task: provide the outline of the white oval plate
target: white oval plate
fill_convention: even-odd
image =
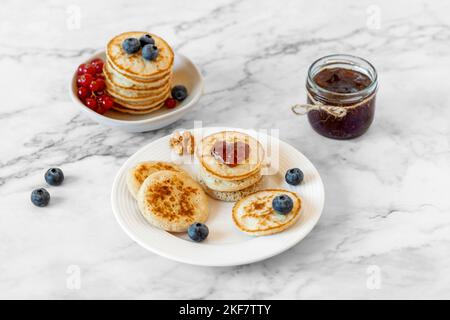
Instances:
[[[174,109],[168,109],[164,107],[154,112],[143,115],[135,115],[123,113],[113,110],[108,111],[103,115],[98,114],[87,107],[81,102],[77,95],[77,86],[76,82],[77,76],[77,66],[73,67],[75,71],[71,79],[70,88],[70,95],[75,105],[88,115],[92,119],[97,122],[104,125],[121,129],[130,132],[142,132],[154,130],[164,127],[178,120],[190,110],[199,100],[203,92],[203,78],[200,72],[193,62],[182,54],[176,53],[174,58],[173,75],[172,85],[184,85],[187,89],[189,94],[187,98],[176,106]],[[100,58],[105,61],[106,56],[104,51],[100,51],[85,61],[80,63],[86,63],[96,58]]]
[[[245,132],[257,138],[264,145],[270,138],[272,143],[279,142],[279,169],[277,174],[265,176],[264,188],[281,188],[296,192],[302,198],[302,208],[300,220],[292,227],[280,233],[274,235],[258,237],[249,236],[241,232],[234,226],[231,216],[231,210],[234,204],[215,200],[208,197],[210,212],[207,224],[210,231],[208,238],[203,243],[196,243],[190,240],[186,234],[169,233],[154,227],[145,220],[140,213],[136,202],[128,191],[126,181],[126,173],[129,168],[142,161],[152,160],[173,161],[180,164],[182,157],[174,158],[169,147],[169,135],[152,142],[138,151],[126,161],[117,174],[112,187],[112,209],[119,224],[130,237],[139,244],[150,251],[170,259],[189,264],[208,266],[229,266],[247,264],[262,260],[278,254],[292,247],[304,238],[313,228],[319,219],[324,205],[324,190],[322,181],[318,172],[311,162],[300,152],[288,144],[275,138],[252,131],[228,128],[228,130],[235,130]],[[305,176],[303,183],[298,186],[288,185],[284,180],[284,174],[288,168],[299,167],[304,172]],[[190,131],[197,137],[224,130],[224,128],[204,128]],[[182,164],[180,165],[194,177],[198,177],[196,164]]]

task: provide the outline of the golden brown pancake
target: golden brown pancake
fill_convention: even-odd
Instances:
[[[185,173],[183,169],[176,165],[171,163],[160,161],[145,161],[147,162],[142,162],[129,169],[127,175],[127,180],[126,178],[128,188],[133,197],[136,198],[139,190],[142,184],[148,176],[158,171],[166,170],[178,172]]]
[[[163,74],[172,68],[174,58],[174,54],[170,46],[161,38],[153,34],[146,32],[126,32],[116,36],[108,42],[106,52],[107,56],[107,60],[111,63],[113,67],[123,75],[128,76],[134,79],[144,79]],[[158,47],[159,53],[155,61],[151,61],[147,60],[142,57],[141,50],[130,55],[123,50],[122,45],[123,41],[128,38],[135,38],[139,39],[144,34],[150,34],[155,41],[155,45]]]
[[[146,32],[126,32],[116,36],[109,41],[106,51],[106,61],[103,68],[105,77],[106,88],[106,92],[113,97],[116,103],[112,109],[121,112],[131,114],[147,114],[155,111],[159,109],[164,105],[164,101],[170,96],[172,83],[172,71],[174,56],[172,49],[164,40],[157,36]],[[157,58],[152,61],[147,60],[142,57],[142,49],[135,53],[131,54],[126,53],[122,47],[123,41],[128,38],[139,38],[146,34],[151,35],[159,51]]]
[[[176,232],[183,232],[187,231],[188,227],[195,222],[206,222],[208,215],[208,200],[206,195],[200,185],[190,177],[183,173],[163,170],[154,173],[147,177],[140,189],[138,195],[138,203],[141,213],[148,222],[157,227],[167,231]]]
[[[301,200],[296,193],[286,190],[276,189],[260,190],[239,200],[234,206],[232,212],[233,223],[243,232],[254,236],[268,235],[280,232],[290,227],[299,219],[302,205]],[[272,200],[279,195],[287,195],[293,200],[294,204],[293,209],[287,214],[278,214],[272,207]]]
[[[131,114],[135,114],[140,115],[147,114],[160,109],[164,106],[164,102],[162,102],[154,107],[147,109],[133,109],[122,106],[117,104],[113,106],[113,109],[123,113]]]
[[[264,157],[264,150],[261,144],[255,139],[245,133],[233,131],[223,131],[208,136],[202,139],[196,150],[196,154],[203,169],[207,171],[211,175],[219,179],[228,180],[241,180],[256,174],[261,168]],[[248,158],[244,159],[238,164],[234,166],[230,166],[217,159],[212,153],[214,143],[224,141],[228,143],[241,142],[249,145],[249,153]]]

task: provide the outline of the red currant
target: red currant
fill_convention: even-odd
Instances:
[[[97,108],[97,100],[94,98],[87,98],[85,101],[86,106],[91,109],[94,110]]]
[[[97,98],[97,109],[96,107],[95,111],[100,114],[104,114],[108,109],[104,107],[104,97],[106,96],[102,96]]]
[[[98,74],[94,77],[96,77],[96,79],[100,79],[105,80],[105,76],[102,74]]]
[[[105,84],[104,80],[100,79],[96,79],[90,83],[89,88],[94,92],[101,91],[105,88]]]
[[[80,87],[84,87],[88,88],[91,83],[93,80],[94,79],[92,75],[90,74],[84,74],[80,76],[78,76],[77,81],[78,86]]]
[[[175,99],[171,98],[167,98],[165,101],[165,106],[170,109],[175,108],[177,104],[177,101]]]
[[[95,66],[94,66],[91,64],[86,64],[85,67],[85,74],[89,74],[94,75],[97,73],[96,70]]]
[[[102,73],[103,69],[103,61],[100,59],[93,59],[95,60],[91,61],[91,65],[95,68],[97,74],[98,73]]]
[[[83,100],[84,99],[91,96],[91,91],[85,87],[79,87],[78,90],[78,97]]]
[[[103,91],[99,91],[95,92],[95,95],[98,97],[105,95],[105,91],[101,90]]]
[[[97,107],[94,111],[100,114],[104,114],[107,110],[102,107],[97,100]]]
[[[98,107],[96,111],[98,113],[103,115],[107,110],[101,107]]]
[[[107,110],[111,109],[114,105],[114,100],[111,96],[105,95],[101,97],[101,104],[100,104],[103,108]]]
[[[85,64],[81,64],[78,68],[77,71],[77,75],[80,75],[85,74],[86,69],[85,68]]]

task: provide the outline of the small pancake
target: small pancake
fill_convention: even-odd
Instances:
[[[147,109],[134,109],[128,108],[124,106],[116,104],[113,107],[114,110],[124,113],[131,114],[139,114],[137,115],[147,114],[155,111],[160,109],[164,106],[164,102],[162,102],[154,107]]]
[[[263,177],[261,177],[256,183],[244,189],[236,191],[219,191],[209,188],[203,180],[200,180],[200,183],[207,194],[213,198],[217,200],[228,202],[235,202],[246,196],[255,192],[261,188]]]
[[[126,179],[128,189],[134,198],[137,199],[137,195],[140,188],[145,179],[150,175],[158,171],[166,170],[178,172],[185,173],[185,171],[179,167],[171,163],[159,161],[145,161],[147,162],[142,162],[129,169]]]
[[[145,219],[154,226],[167,231],[174,232],[185,232],[192,223],[197,222],[205,222],[208,217],[208,200],[206,194],[198,183],[190,177],[183,173],[163,170],[154,173],[147,177],[140,189],[138,195],[138,204],[141,212]]]
[[[258,236],[274,234],[282,231],[290,227],[299,219],[302,205],[301,200],[296,193],[290,191],[278,189],[268,189],[259,191],[249,195],[239,200],[234,206],[232,212],[233,223],[242,231],[250,235]],[[272,207],[272,202],[274,197],[279,195],[287,195],[293,200],[294,204],[292,211],[285,215],[277,213]]]
[[[147,109],[152,108],[160,104],[160,103],[165,101],[170,95],[170,91],[169,91],[164,95],[162,96],[157,99],[150,99],[149,101],[139,102],[134,101],[130,101],[126,99],[115,98],[115,101],[119,104],[127,108],[134,109]]]
[[[253,185],[258,182],[261,178],[261,170],[259,170],[254,174],[250,176],[240,180],[225,180],[214,176],[202,168],[200,168],[200,174],[201,178],[205,184],[207,186],[211,189],[215,191],[219,191],[230,192],[242,190],[247,188]]]
[[[161,73],[143,78],[138,78],[123,74],[107,59],[106,62],[108,69],[110,66],[110,70],[114,70],[117,74],[119,74],[129,81],[133,83],[139,84],[143,84],[150,83],[154,81],[158,81],[162,79],[168,75],[172,70],[172,68],[169,69],[163,73]]]
[[[131,103],[141,104],[148,103],[159,101],[164,97],[165,97],[170,93],[171,89],[171,83],[169,82],[163,87],[153,89],[143,93],[134,93],[135,97],[126,96],[123,94],[133,95],[132,91],[128,89],[123,89],[114,87],[114,85],[107,81],[106,84],[106,91],[112,96],[117,99],[124,100]]]
[[[220,179],[227,180],[241,180],[253,175],[261,169],[262,162],[264,158],[264,150],[261,144],[255,139],[245,133],[234,131],[223,131],[208,136],[202,139],[198,145],[196,150],[196,154],[202,167],[210,174]],[[229,166],[216,159],[212,154],[212,151],[214,144],[219,141],[225,141],[229,143],[233,143],[239,141],[249,145],[249,157],[235,166]]]
[[[111,63],[109,61],[105,61],[103,70],[105,75],[104,77],[108,79],[116,85],[123,88],[142,89],[147,89],[152,87],[159,86],[165,82],[168,78],[172,76],[172,69],[168,70],[167,72],[156,77],[152,77],[145,80],[135,80],[127,76],[123,75],[112,67]]]
[[[123,75],[131,77],[135,79],[145,79],[149,77],[153,77],[158,75],[163,74],[172,68],[174,57],[173,49],[161,38],[153,34],[146,32],[137,32],[126,32],[116,36],[108,42],[106,51],[107,59],[113,66],[118,71]],[[142,57],[141,48],[138,52],[131,54],[126,53],[122,47],[123,41],[128,38],[135,38],[139,39],[144,34],[148,34],[152,36],[159,51],[157,58],[153,61],[146,60]]]
[[[115,91],[124,96],[131,97],[137,97],[141,96],[150,95],[154,92],[162,88],[165,88],[171,82],[172,72],[168,73],[164,78],[151,82],[138,85],[134,83],[129,83],[124,81],[125,78],[116,74],[112,73],[108,71],[107,64],[105,64],[103,71],[104,71],[105,81],[109,87],[112,87]]]

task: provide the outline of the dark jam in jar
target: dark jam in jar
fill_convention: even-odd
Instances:
[[[317,85],[329,91],[337,93],[355,93],[364,89],[368,87],[372,82],[370,78],[366,75],[358,71],[341,68],[330,68],[324,69],[314,76],[314,80]]]
[[[308,104],[316,105],[344,107],[346,112],[344,116],[340,117],[331,114],[324,108],[320,110],[310,110],[308,113],[308,118],[311,125],[315,131],[324,136],[336,139],[349,139],[360,136],[366,132],[373,121],[375,108],[375,100],[377,85],[377,75],[373,66],[365,60],[357,57],[346,55],[333,55],[319,59],[310,67],[307,82]]]

